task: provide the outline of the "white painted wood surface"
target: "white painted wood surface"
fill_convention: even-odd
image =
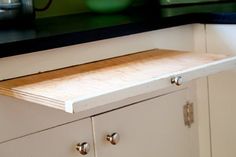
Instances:
[[[0,143],[4,142],[23,136],[36,132],[63,124],[85,117],[84,116],[83,114],[77,114],[73,115],[57,110],[31,103],[4,96],[0,96]]]
[[[187,83],[182,86],[178,87],[173,87],[161,90],[157,90],[153,92],[135,96],[136,97],[130,97],[114,103],[108,104],[94,108],[81,112],[77,114],[69,114],[62,111],[36,104],[19,100],[12,98],[4,96],[0,96],[1,101],[0,102],[0,125],[0,133],[1,131],[0,138],[0,144],[13,140],[20,137],[30,135],[28,134],[34,133],[52,128],[72,121],[82,119],[94,115],[99,114],[119,108],[125,106],[132,104],[136,102],[151,98],[179,90],[190,86],[191,84]]]
[[[0,145],[0,156],[3,157],[78,157],[82,156],[75,148],[78,143],[83,142],[88,142],[90,145],[90,150],[86,157],[94,157],[93,136],[92,131],[91,118],[82,120],[69,124],[41,132],[22,138],[14,140]]]
[[[208,88],[208,82],[207,77],[203,77],[196,80],[196,93],[197,103],[198,113],[196,117],[198,118],[198,123],[199,143],[199,157],[211,157],[211,149],[210,132],[210,128],[209,109]],[[206,48],[206,40],[205,25],[201,24],[195,24],[193,28],[194,28],[194,52],[197,53],[206,53],[207,49]]]
[[[142,33],[136,34],[93,42],[60,48],[43,51],[35,52],[33,53],[4,58],[0,58],[0,80],[2,80],[37,73],[71,66],[90,62],[123,55],[156,48],[179,50],[189,51],[193,49],[193,34],[192,25],[184,25],[186,26],[181,26]]]
[[[220,73],[209,77],[209,94],[211,126],[212,151],[212,157],[236,157],[236,126],[235,122],[236,116],[236,75],[235,70]],[[236,55],[236,43],[235,45],[236,37],[236,25],[206,25],[207,43],[207,53],[226,54],[231,54]]]
[[[137,157],[145,157],[143,156],[154,157],[160,156],[167,157],[198,157],[198,153],[197,120],[190,129],[184,125],[183,114],[183,107],[188,101],[192,102],[193,100],[190,96],[192,92],[186,89],[166,95],[141,102],[134,105],[100,115],[93,117],[93,122],[96,152],[96,157]],[[117,145],[113,145],[105,140],[106,135],[114,133],[115,132],[120,133],[120,141]]]

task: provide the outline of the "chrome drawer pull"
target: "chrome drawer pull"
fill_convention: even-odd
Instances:
[[[77,144],[76,149],[76,150],[80,152],[80,154],[84,155],[88,154],[88,153],[90,150],[90,145],[86,142],[81,143]]]
[[[120,139],[120,135],[118,133],[114,133],[110,135],[107,135],[106,140],[108,141],[113,145],[119,144],[118,143]]]
[[[183,78],[180,76],[176,76],[178,77],[175,77],[171,79],[171,83],[176,85],[179,86],[183,84]]]

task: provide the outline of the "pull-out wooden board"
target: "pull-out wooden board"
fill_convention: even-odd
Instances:
[[[181,76],[184,82],[228,69],[236,65],[236,57],[230,57],[222,55],[205,54],[201,55],[185,52],[162,50],[155,49],[148,51],[101,61],[91,63],[58,70],[20,78],[0,82],[0,94],[9,96],[47,106],[63,110],[67,112],[74,113],[97,107],[106,104],[142,94],[171,86],[171,78],[177,76]]]

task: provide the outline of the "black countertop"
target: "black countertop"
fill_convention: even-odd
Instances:
[[[226,3],[220,3],[204,4],[181,6],[159,7],[154,7],[150,9],[140,8],[136,8],[122,14],[100,15],[102,14],[87,13],[75,15],[37,19],[27,27],[23,26],[7,28],[5,27],[0,28],[0,57],[4,57],[44,50],[72,45],[82,43],[126,35],[137,33],[165,28],[187,24],[195,23],[214,24],[236,24],[236,3],[224,2]]]

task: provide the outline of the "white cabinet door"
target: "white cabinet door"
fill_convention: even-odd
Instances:
[[[93,117],[93,122],[95,138],[96,153],[97,157],[146,157],[198,157],[197,130],[195,122],[190,128],[184,125],[183,110],[183,106],[191,99],[188,99],[188,90],[186,89],[174,93],[141,102],[128,107],[117,110]],[[117,145],[113,145],[109,142],[105,140],[106,136],[115,132],[120,135],[120,140]]]
[[[209,77],[209,90],[210,112],[211,125],[212,155],[214,157],[236,157],[236,125],[235,121],[236,117],[236,72],[234,69],[233,71],[229,71],[220,73]],[[228,54],[236,55],[236,43],[235,45],[236,37],[236,25],[207,25],[206,28],[207,28],[206,32],[207,36],[207,49],[209,53]]]
[[[73,115],[53,109],[52,109],[28,102],[19,100],[13,98],[2,96],[0,96],[0,143],[24,136],[34,133],[63,124],[80,119],[81,114],[79,115]]]
[[[31,135],[11,141],[1,144],[0,145],[0,156],[3,157],[77,157],[82,156],[76,149],[76,144],[86,142],[90,144],[90,150],[86,157],[94,157],[93,141],[91,119],[85,119],[80,121],[65,125]]]

